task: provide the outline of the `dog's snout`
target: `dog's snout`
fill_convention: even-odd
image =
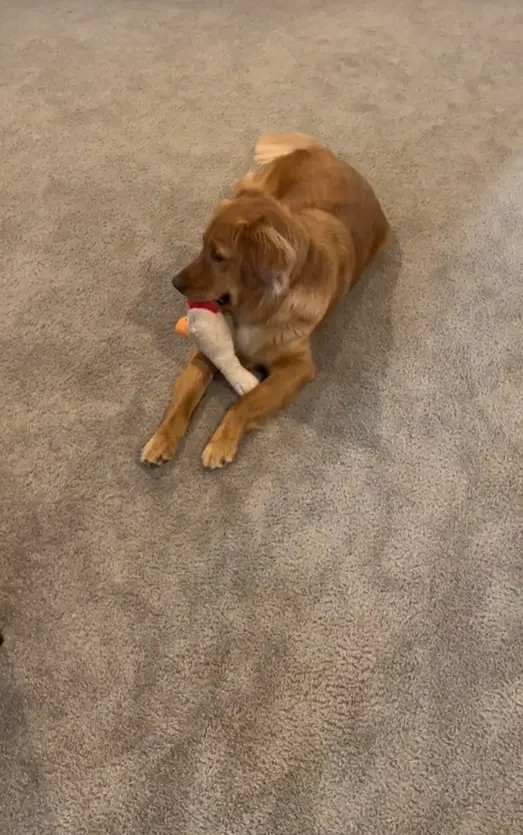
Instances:
[[[172,278],[172,282],[173,286],[176,290],[182,294],[185,294],[187,289],[187,283],[184,275],[184,271],[181,271]]]

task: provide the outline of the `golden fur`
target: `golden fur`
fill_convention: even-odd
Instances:
[[[191,300],[224,300],[233,320],[236,348],[243,363],[248,366],[264,365],[268,371],[268,378],[234,404],[204,450],[202,458],[205,467],[219,467],[235,459],[242,436],[259,425],[271,413],[292,403],[300,388],[315,377],[310,341],[311,336],[389,239],[389,224],[373,191],[361,175],[314,140],[299,134],[278,134],[261,137],[255,149],[255,163],[259,166],[240,182],[230,198],[219,203],[204,235],[201,254],[172,281]],[[187,428],[191,416],[214,375],[214,369],[204,356],[196,352],[175,384],[171,402],[159,427],[142,452],[142,461],[156,465],[171,458]]]

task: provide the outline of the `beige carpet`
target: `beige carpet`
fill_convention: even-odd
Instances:
[[[304,0],[300,2],[125,0],[4,0],[0,7],[1,346],[0,615],[0,830],[3,835],[515,835],[523,831],[523,284],[523,7],[520,0]],[[194,248],[211,206],[245,170],[253,142],[266,129],[299,129],[319,136],[368,174],[393,223],[398,243],[356,291],[316,344],[321,374],[293,407],[245,444],[238,463],[214,475],[200,469],[200,451],[233,397],[223,383],[213,387],[176,462],[160,471],[145,471],[138,463],[139,451],[155,426],[188,347],[171,330],[183,307],[168,279]]]

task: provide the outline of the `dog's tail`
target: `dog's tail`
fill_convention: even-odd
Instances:
[[[267,165],[279,158],[286,156],[297,150],[303,150],[311,148],[320,148],[322,145],[311,137],[304,134],[296,133],[276,133],[263,135],[255,145],[254,156],[255,163],[259,166]]]

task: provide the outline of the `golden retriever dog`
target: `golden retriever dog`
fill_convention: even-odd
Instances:
[[[233,405],[203,451],[203,466],[216,469],[235,460],[244,434],[260,426],[269,415],[290,405],[302,387],[316,376],[311,350],[311,336],[357,280],[364,269],[389,240],[389,224],[371,187],[359,173],[312,138],[294,133],[262,136],[255,147],[255,168],[240,182],[230,198],[219,203],[204,234],[200,255],[173,279],[173,285],[191,301],[218,301],[231,318],[237,354],[247,368],[265,367],[268,376]],[[172,458],[194,412],[216,371],[204,355],[196,351],[175,383],[171,401],[156,432],[143,449],[141,461],[155,466]]]

